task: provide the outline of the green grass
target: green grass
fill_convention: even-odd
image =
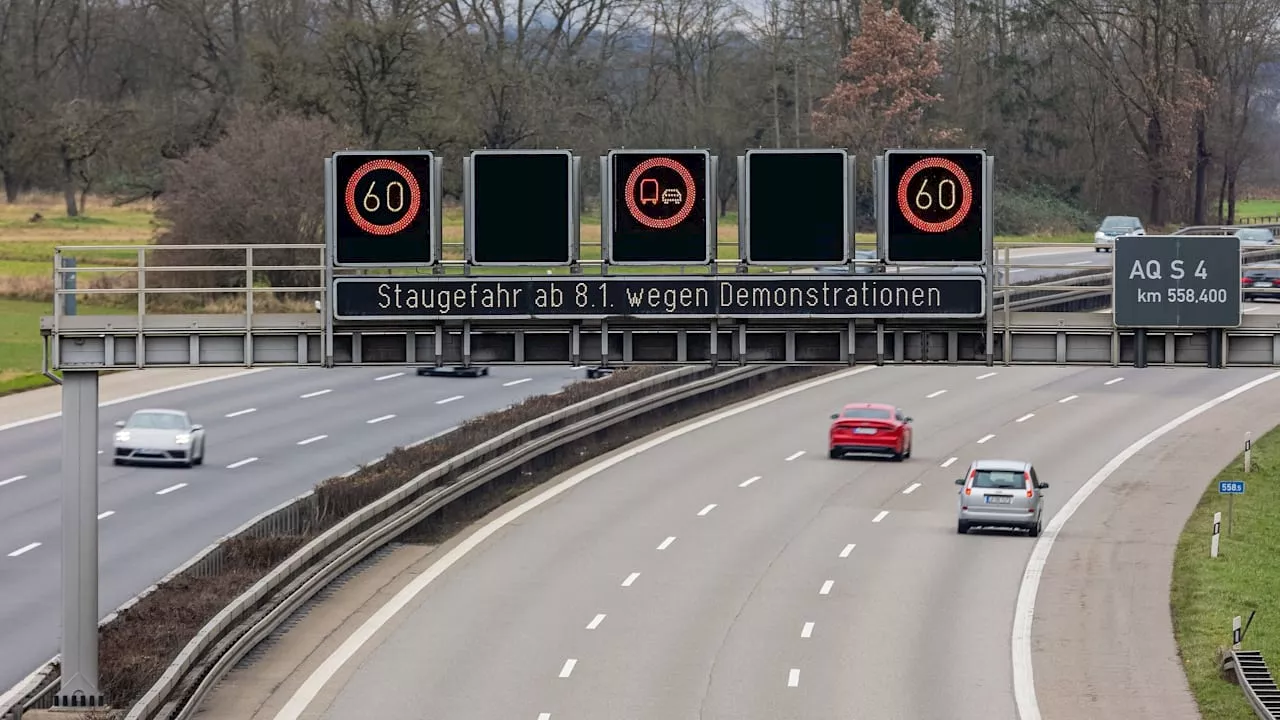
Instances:
[[[1237,202],[1236,213],[1236,218],[1280,217],[1280,200],[1263,200],[1259,199]],[[1210,206],[1210,213],[1216,213],[1216,203]]]
[[[52,384],[50,380],[41,374],[42,340],[39,330],[41,316],[52,315],[51,303],[18,300],[0,299],[0,396]],[[85,314],[111,314],[111,309],[87,306],[82,303],[77,307],[79,312]]]
[[[1253,443],[1253,472],[1245,476],[1240,456],[1210,483],[1180,537],[1173,569],[1171,601],[1175,633],[1188,680],[1203,717],[1214,720],[1257,720],[1239,687],[1221,679],[1215,651],[1231,644],[1231,619],[1238,614],[1247,620],[1251,609],[1258,611],[1241,647],[1262,652],[1273,673],[1280,672],[1280,473],[1280,427]],[[1227,535],[1227,499],[1216,491],[1218,479],[1246,480],[1246,494],[1235,499],[1233,534]],[[1209,558],[1213,512],[1224,513],[1219,558]]]

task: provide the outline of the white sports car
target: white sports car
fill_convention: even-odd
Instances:
[[[203,464],[205,452],[205,436],[203,426],[192,423],[186,412],[176,410],[156,409],[143,409],[133,413],[127,421],[117,421],[113,444],[113,465],[135,464],[177,464],[187,467]]]

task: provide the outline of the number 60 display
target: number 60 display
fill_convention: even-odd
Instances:
[[[885,242],[885,258],[887,262],[932,263],[981,263],[984,259],[984,247],[988,238],[985,215],[989,211],[985,177],[986,157],[982,150],[889,150],[881,166],[883,177],[880,186],[883,217],[881,229]]]

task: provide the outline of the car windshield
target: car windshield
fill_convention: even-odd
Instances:
[[[871,419],[891,419],[891,413],[888,409],[872,408],[846,408],[842,414],[842,418]]]
[[[1101,227],[1102,230],[1123,230],[1136,228],[1136,224],[1129,218],[1109,217],[1103,220]]]
[[[992,470],[978,470],[973,480],[972,487],[976,488],[997,489],[1022,489],[1025,483],[1022,471]]]
[[[184,430],[188,429],[188,425],[183,416],[173,413],[134,413],[127,422],[126,427],[140,429],[151,429]]]
[[[1239,238],[1246,240],[1252,240],[1269,241],[1274,238],[1270,230],[1263,229],[1241,229],[1236,233]]]

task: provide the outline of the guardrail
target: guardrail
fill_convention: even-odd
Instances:
[[[1245,651],[1232,649],[1226,651],[1223,661],[1223,668],[1229,675],[1234,677],[1256,715],[1262,720],[1280,720],[1280,690],[1259,651]]]
[[[431,482],[450,473],[467,472],[501,454],[580,421],[589,422],[618,407],[636,403],[637,399],[723,374],[708,366],[686,366],[636,381],[516,427],[425,473],[385,497],[345,518],[295,553],[285,564],[292,563],[293,575],[302,569],[298,559],[303,553],[320,554],[340,540],[336,533],[342,527],[353,533],[360,532],[359,524],[377,522],[378,507],[385,513],[396,498],[405,503],[413,492],[426,492]],[[99,623],[100,628],[166,583],[181,575],[199,577],[217,573],[223,561],[225,544],[236,538],[299,533],[311,527],[318,512],[314,491],[309,491],[253,519],[209,546],[161,580],[125,603]],[[0,720],[18,720],[26,711],[50,708],[61,679],[56,656],[0,698]],[[271,590],[289,582],[288,578],[278,575],[271,584],[264,578],[245,593],[257,592],[259,601]],[[419,445],[439,436],[433,436],[413,444]],[[380,458],[366,465],[376,465]],[[202,632],[193,643],[205,636]]]
[[[187,645],[156,684],[129,711],[125,720],[186,720],[211,688],[244,656],[329,583],[382,546],[437,511],[479,487],[516,470],[540,456],[627,421],[782,370],[763,366],[731,369],[650,394],[570,422],[554,415],[518,428],[428,470],[405,485],[339,523],[301,549],[220,612]],[[529,440],[529,429],[546,423],[559,424],[558,429]],[[438,481],[451,477],[456,479],[440,487]]]

